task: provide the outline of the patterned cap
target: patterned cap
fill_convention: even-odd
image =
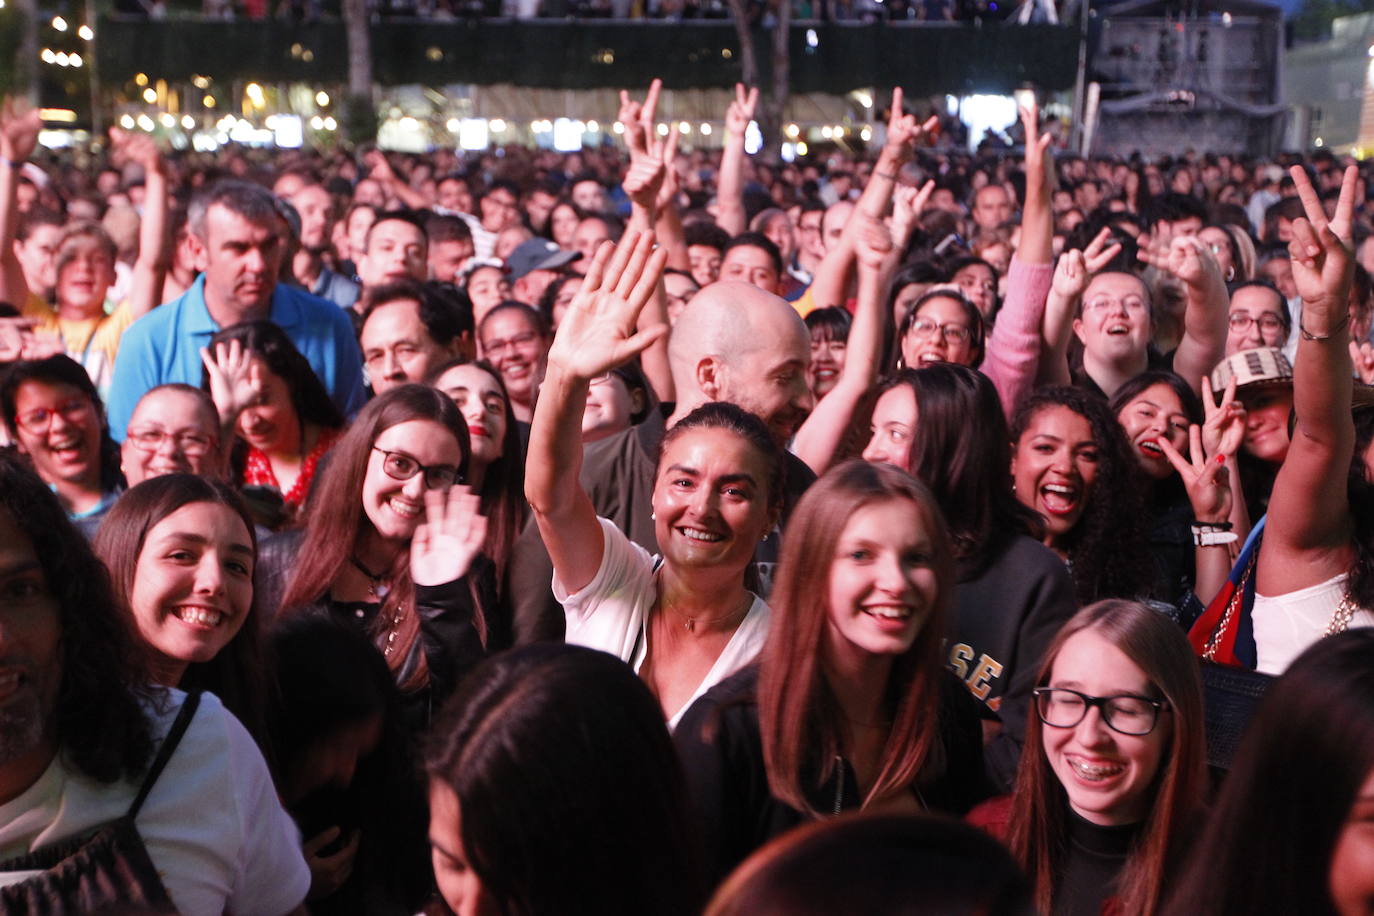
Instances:
[[[1271,346],[1239,351],[1224,359],[1213,369],[1210,380],[1213,391],[1220,395],[1234,377],[1238,390],[1263,385],[1274,385],[1291,386],[1293,379],[1292,365],[1279,349]]]

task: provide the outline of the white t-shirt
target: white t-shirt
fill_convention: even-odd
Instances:
[[[295,909],[304,899],[310,883],[297,829],[280,804],[260,750],[244,728],[213,694],[206,693],[181,741],[151,791],[136,820],[136,827],[174,905],[183,916],[280,916]],[[98,783],[66,768],[60,753],[34,785],[0,809],[0,860],[7,860],[124,816],[137,793],[138,782]],[[172,689],[168,711],[149,710],[158,741],[170,728],[186,695]],[[0,872],[0,887],[29,878],[34,872]]]
[[[1256,593],[1251,616],[1257,652],[1256,670],[1267,674],[1281,675],[1298,655],[1324,636],[1336,609],[1346,594],[1348,575],[1343,573],[1324,582],[1279,596],[1264,596]],[[1349,629],[1374,625],[1374,616],[1367,610],[1356,608],[1348,624]]]
[[[627,538],[613,522],[599,517],[604,536],[602,563],[593,579],[577,593],[569,595],[554,573],[553,592],[564,608],[566,621],[565,642],[608,652],[631,664],[637,674],[647,653],[647,616],[656,600],[656,558]],[[671,731],[687,708],[711,687],[743,668],[756,657],[766,637],[770,613],[768,605],[756,595],[751,607],[700,685],[688,700],[666,723]]]

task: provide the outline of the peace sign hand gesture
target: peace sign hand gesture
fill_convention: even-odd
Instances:
[[[1353,218],[1355,189],[1358,173],[1356,166],[1349,166],[1345,172],[1334,217],[1328,222],[1323,206],[1304,169],[1295,165],[1290,169],[1307,217],[1297,219],[1292,226],[1293,236],[1289,246],[1295,284],[1303,301],[1304,337],[1324,338],[1336,333],[1348,319],[1348,298],[1353,276]]]
[[[480,514],[480,498],[467,486],[456,484],[446,490],[434,489],[424,491],[425,517],[412,536],[410,552],[410,570],[412,581],[417,585],[432,586],[450,583],[466,575],[475,556],[480,552],[486,537],[487,519]]]
[[[1201,434],[1201,440],[1206,458],[1223,462],[1238,452],[1243,441],[1245,431],[1246,409],[1236,398],[1237,381],[1234,375],[1228,382],[1220,405],[1216,405],[1213,391],[1209,377],[1205,375],[1201,379],[1202,399],[1206,415]]]
[[[646,349],[669,330],[662,325],[636,332],[638,316],[654,291],[666,263],[667,249],[654,250],[654,234],[628,232],[614,249],[609,242],[603,243],[594,256],[582,286],[565,313],[550,350],[548,361],[571,377],[585,381],[595,378],[624,363]]]
[[[742,83],[737,83],[735,87],[735,99],[730,105],[727,111],[725,120],[727,132],[733,135],[742,136],[746,133],[749,124],[754,118],[759,96],[759,91],[757,87],[752,87],[747,90]]]

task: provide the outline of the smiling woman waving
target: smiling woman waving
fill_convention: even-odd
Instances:
[[[666,254],[652,251],[653,236],[629,234],[616,250],[603,244],[562,323],[549,354],[549,366],[532,425],[526,472],[526,493],[555,568],[554,589],[566,611],[567,641],[607,651],[632,664],[656,696],[671,728],[695,698],[751,660],[763,642],[769,614],[766,603],[745,588],[744,575],[759,541],[774,527],[781,501],[781,456],[762,420],[731,404],[715,402],[696,409],[668,430],[662,443],[652,497],[656,535],[664,555],[656,560],[608,521],[599,519],[578,480],[582,457],[581,423],[590,382],[641,352],[663,333],[657,329],[635,330],[638,316],[659,278]]]

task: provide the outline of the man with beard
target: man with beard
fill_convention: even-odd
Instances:
[[[677,401],[660,405],[639,424],[586,447],[580,481],[599,515],[612,521],[632,540],[655,554],[659,553],[650,503],[659,447],[667,428],[707,402],[729,401],[762,418],[780,444],[788,442],[814,406],[807,379],[811,339],[803,321],[784,299],[744,282],[722,280],[702,289],[683,310],[672,328],[668,355]],[[517,541],[510,567],[515,642],[562,638],[563,613],[551,590],[553,565],[533,523]],[[816,475],[789,451],[786,455],[783,521],[758,547],[749,588],[765,596],[780,544],[779,534],[792,507]]]
[[[27,911],[39,900],[45,912],[291,913],[297,911],[311,884],[296,829],[279,804],[263,755],[245,729],[214,696],[148,686],[148,675],[103,566],[42,481],[14,457],[0,457],[0,911]]]

